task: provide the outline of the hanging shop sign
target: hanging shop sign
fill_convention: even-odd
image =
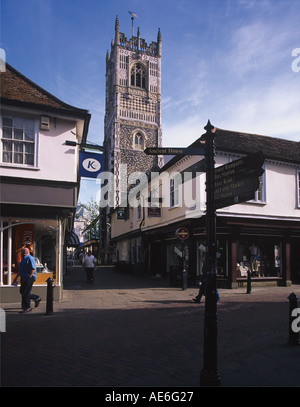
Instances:
[[[104,171],[104,155],[102,154],[90,153],[85,151],[81,151],[79,154],[79,176],[82,177],[93,178],[97,178],[98,174]]]

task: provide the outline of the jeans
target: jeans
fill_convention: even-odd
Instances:
[[[30,300],[31,300],[35,301],[39,299],[39,296],[31,293],[32,286],[35,280],[34,277],[31,277],[26,280],[22,282],[21,281],[20,293],[22,296],[22,301],[21,305],[23,310],[30,308]]]
[[[85,271],[86,269],[86,273],[88,282],[93,282],[94,280],[93,274],[94,270],[94,268],[86,268]]]

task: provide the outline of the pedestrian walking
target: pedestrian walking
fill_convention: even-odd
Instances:
[[[88,283],[93,283],[94,281],[94,270],[96,262],[96,258],[93,255],[91,251],[88,251],[88,254],[84,255],[82,261],[82,265],[85,269]]]
[[[28,248],[24,248],[20,250],[22,259],[19,265],[19,271],[13,282],[14,285],[20,275],[21,282],[20,293],[22,297],[21,308],[22,306],[22,313],[29,313],[32,309],[30,305],[32,299],[35,303],[35,307],[39,307],[38,306],[41,300],[39,296],[31,293],[32,287],[37,277],[36,270],[36,266],[35,257],[31,256]]]
[[[192,300],[196,303],[200,303],[203,295],[205,296],[206,285],[206,281],[205,276],[203,273],[199,282],[199,290],[198,295]],[[216,300],[217,302],[220,301],[220,296],[218,290],[216,290]]]
[[[194,298],[193,299],[194,302],[199,303],[201,302],[201,299],[204,294],[205,296],[205,291],[206,285],[204,275],[203,273],[202,275],[199,282],[199,290],[198,295]]]

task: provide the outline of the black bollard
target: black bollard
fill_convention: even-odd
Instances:
[[[50,277],[46,280],[47,284],[47,294],[46,311],[46,315],[52,315],[53,313],[53,284],[54,280]]]
[[[297,321],[295,320],[299,320],[298,314],[297,310],[299,310],[297,304],[298,297],[294,294],[296,293],[292,293],[287,297],[290,301],[289,306],[289,344],[292,345],[298,345],[300,344],[299,339],[299,329],[297,325]],[[300,315],[300,310],[299,313]]]
[[[247,273],[247,289],[246,293],[249,294],[251,294],[251,272],[248,268]]]
[[[185,269],[183,269],[182,274],[182,290],[186,290],[187,288],[187,273]]]

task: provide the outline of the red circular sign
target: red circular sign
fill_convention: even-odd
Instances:
[[[189,233],[188,229],[184,227],[181,227],[176,230],[176,235],[179,239],[184,240],[185,240],[189,237]]]

